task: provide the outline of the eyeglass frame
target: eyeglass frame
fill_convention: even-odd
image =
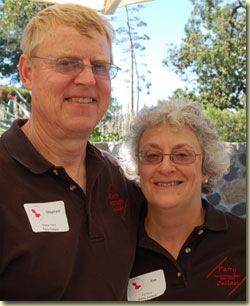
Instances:
[[[177,149],[175,150],[174,150],[170,153],[164,153],[160,151],[157,151],[157,153],[160,153],[161,158],[159,162],[143,162],[142,159],[142,154],[146,151],[141,151],[137,154],[134,156],[138,157],[139,162],[143,165],[156,165],[161,164],[163,160],[165,155],[169,156],[170,157],[170,161],[174,163],[175,164],[182,165],[193,164],[196,160],[196,156],[200,156],[204,154],[200,153],[195,153],[195,151],[188,149],[189,150]],[[177,152],[180,151],[184,151],[191,152],[194,154],[190,156],[194,158],[193,159],[191,162],[176,162],[172,156],[174,155],[173,152]]]
[[[91,67],[93,75],[96,77],[96,75],[93,70],[94,66],[100,64],[105,64],[110,65],[109,71],[108,72],[109,78],[107,78],[108,80],[111,80],[115,78],[119,70],[123,70],[122,69],[114,64],[108,63],[103,63],[99,62],[98,64],[84,64],[82,60],[80,59],[75,58],[71,57],[63,57],[57,58],[38,56],[30,56],[30,58],[35,58],[48,60],[53,61],[55,61],[56,71],[63,74],[69,74],[74,72],[74,69],[67,72],[63,72],[57,69],[57,64],[59,60],[65,59],[69,59],[78,61],[81,64],[78,69],[80,68],[79,72],[77,74],[81,73],[83,70],[85,66],[90,67]],[[111,69],[115,69],[114,76],[111,77],[110,74]],[[105,80],[106,78],[101,78],[100,78],[101,79]],[[104,73],[102,76],[106,77],[105,76]],[[98,76],[97,79],[99,79]]]

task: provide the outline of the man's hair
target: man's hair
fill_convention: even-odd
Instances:
[[[111,50],[112,50],[112,40],[114,33],[113,28],[106,18],[102,17],[92,9],[81,5],[73,4],[55,4],[44,9],[40,11],[37,15],[32,18],[25,28],[22,40],[21,41],[21,48],[24,54],[28,56],[34,56],[37,48],[42,42],[46,35],[47,31],[57,25],[61,25],[73,27],[80,33],[89,37],[91,37],[89,32],[92,30],[97,30],[100,34],[104,34],[106,37]]]
[[[211,192],[220,178],[226,173],[230,165],[230,159],[223,142],[219,140],[219,136],[215,128],[208,119],[204,116],[202,107],[199,103],[186,100],[171,100],[169,101],[160,101],[157,106],[150,108],[145,108],[135,117],[130,126],[129,132],[127,136],[127,140],[121,149],[119,154],[121,165],[125,172],[126,176],[130,179],[135,181],[139,184],[138,158],[136,156],[137,153],[138,155],[140,139],[147,128],[155,127],[164,124],[170,124],[181,128],[184,126],[188,126],[196,135],[203,151],[203,159],[202,170],[204,174],[209,174],[210,176],[208,182],[202,185],[202,192],[207,193]]]

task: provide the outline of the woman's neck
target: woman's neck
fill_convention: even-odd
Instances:
[[[145,228],[148,235],[162,246],[176,259],[177,259],[180,250],[187,239],[195,227],[203,224],[205,219],[205,209],[200,205],[192,209],[189,208],[181,211],[177,208],[166,209],[158,208],[148,205],[148,213],[145,219]]]

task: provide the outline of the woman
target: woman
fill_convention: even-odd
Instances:
[[[209,193],[229,167],[229,157],[213,126],[203,115],[201,104],[188,101],[173,100],[162,102],[150,109],[145,108],[133,121],[126,143],[121,152],[122,161],[126,175],[139,183],[147,202],[143,216],[139,233],[136,257],[128,286],[127,296],[130,301],[159,300],[192,301],[209,301],[246,300],[245,237],[246,229],[244,220],[229,213],[225,213],[216,209],[202,198],[202,193]]]

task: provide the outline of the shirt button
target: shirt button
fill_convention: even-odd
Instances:
[[[55,175],[59,175],[59,173],[57,169],[54,169],[53,172]]]
[[[201,228],[198,232],[198,235],[202,235],[204,232],[203,228],[202,230]]]
[[[187,254],[191,252],[191,248],[187,247],[185,250],[185,254],[186,252]]]
[[[177,275],[177,277],[181,277],[182,273],[180,272],[178,272]]]
[[[76,185],[70,185],[70,190],[73,191],[76,189]]]

